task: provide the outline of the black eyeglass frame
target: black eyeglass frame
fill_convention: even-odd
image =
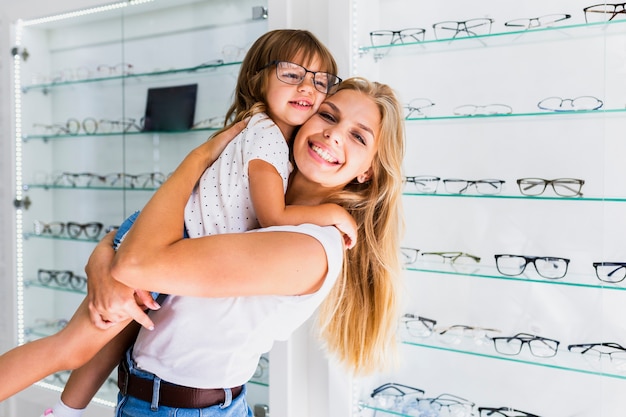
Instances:
[[[585,183],[584,179],[570,178],[560,178],[548,180],[548,179],[528,177],[526,178],[520,178],[516,180],[520,191],[523,195],[532,196],[538,196],[544,193],[548,185],[550,185],[557,196],[565,197],[580,197],[584,194],[581,192],[582,187]],[[555,184],[567,189],[571,189],[573,193],[571,194],[566,194],[562,193],[561,189],[556,187]],[[527,191],[533,187],[540,187],[543,186],[540,192],[534,193],[530,193]],[[568,186],[569,185],[573,185],[577,187],[577,190]],[[527,184],[527,187],[522,187]]]
[[[585,22],[589,24],[588,17],[587,13],[592,13],[611,14],[611,17],[605,21],[612,21],[617,15],[622,14],[626,14],[626,3],[603,3],[601,4],[597,4],[589,6],[583,8],[583,12],[585,16]],[[598,6],[602,7],[613,6],[614,11],[610,12],[598,10],[591,10],[595,7],[600,7]],[[618,10],[618,6],[622,8],[621,10]]]
[[[618,283],[623,281],[626,277],[626,262],[593,262],[592,264],[595,270],[596,275],[599,280],[603,282],[612,283]],[[609,277],[616,272],[624,268],[624,275],[619,279],[613,280],[609,280],[601,278],[598,267],[599,268],[605,266],[616,267],[614,270],[607,274]]]
[[[527,344],[530,352],[533,356],[544,358],[554,357],[557,353],[560,342],[554,339],[547,338],[526,333],[517,333],[516,335],[510,336],[499,336],[491,338],[494,343],[494,347],[497,352],[504,355],[513,356],[520,354],[524,345]],[[519,346],[519,350],[515,353],[504,352],[498,348],[498,341],[505,341],[508,343],[513,340],[517,340],[520,342]],[[538,342],[543,342],[547,346],[552,353],[551,355],[538,355],[534,352],[532,342]],[[554,346],[550,346],[547,342],[554,344]]]
[[[303,83],[306,78],[306,74],[310,73],[313,74],[313,84],[316,90],[325,94],[333,94],[337,87],[343,80],[339,77],[337,75],[321,71],[312,71],[308,69],[301,65],[287,61],[273,60],[260,69],[259,72],[269,67],[274,66],[276,67],[276,75],[278,80],[287,84],[294,85],[299,85]],[[301,80],[295,83],[286,81],[279,76],[279,65],[283,63],[291,65],[304,69],[305,73]],[[323,74],[328,77],[329,82],[332,79],[329,77],[335,77],[335,83],[328,82],[326,89],[326,91],[320,90],[316,81],[317,74]]]
[[[518,276],[522,274],[525,270],[528,264],[533,264],[538,275],[544,278],[554,280],[563,278],[567,273],[570,259],[560,257],[548,256],[531,256],[511,254],[495,254],[494,256],[496,263],[496,268],[500,274],[507,276]],[[555,277],[549,277],[542,274],[537,266],[536,261],[538,260],[546,260],[544,261],[554,260],[563,261],[565,264],[565,268],[564,272],[561,276]],[[511,258],[517,258],[524,259],[525,263],[521,269],[519,273],[514,274],[502,272],[498,264],[498,260],[506,257]]]

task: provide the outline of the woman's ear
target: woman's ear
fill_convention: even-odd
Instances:
[[[367,171],[357,177],[357,181],[360,183],[364,183],[370,180],[371,177],[373,172],[372,168],[370,167]]]

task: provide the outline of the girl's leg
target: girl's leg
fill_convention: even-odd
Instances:
[[[64,388],[61,399],[65,405],[74,409],[85,409],[91,400],[123,357],[124,352],[132,345],[135,340],[140,327],[137,323],[133,321],[112,340],[103,347],[89,362],[72,372],[69,379]]]
[[[17,347],[0,356],[0,373],[3,381],[0,385],[0,402],[4,400],[49,375],[64,370],[78,368],[86,363],[111,340],[124,329],[130,320],[104,330],[95,327],[90,320],[87,300],[85,298],[65,328],[53,335]]]

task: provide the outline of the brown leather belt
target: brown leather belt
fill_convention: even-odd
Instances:
[[[225,394],[224,389],[203,389],[187,387],[174,384],[161,380],[159,394],[159,405],[176,408],[204,408],[216,405],[222,405],[225,401]],[[141,378],[128,372],[126,362],[124,359],[118,367],[118,386],[122,395],[128,395],[149,403],[152,403],[153,389],[154,381]],[[231,389],[233,401],[242,391],[242,385]]]

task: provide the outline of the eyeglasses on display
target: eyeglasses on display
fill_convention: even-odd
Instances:
[[[435,263],[443,263],[448,262],[452,264],[474,264],[480,262],[481,258],[477,256],[463,252],[457,251],[451,251],[447,252],[421,252],[420,256],[424,262]]]
[[[538,178],[521,178],[516,180],[521,193],[528,196],[537,196],[543,194],[547,186],[550,185],[557,196],[567,197],[578,197],[583,195],[581,191],[585,181],[581,179],[569,178],[546,179]]]
[[[38,220],[34,222],[34,235],[50,235],[54,237],[61,237],[65,231],[71,239],[76,239],[80,238],[81,234],[84,234],[87,239],[94,239],[98,237],[103,228],[103,224],[98,222],[91,222],[83,224],[72,222],[62,223],[64,222],[56,222],[46,223]]]
[[[407,265],[415,263],[417,260],[418,255],[419,251],[418,249],[406,247],[401,247],[401,257],[403,265]]]
[[[575,353],[579,353],[585,356],[599,360],[603,357],[607,357],[612,361],[617,362],[621,365],[626,364],[626,348],[615,342],[604,342],[602,343],[595,343],[573,344],[568,346],[568,351]]]
[[[565,258],[541,256],[530,256],[507,254],[495,254],[495,258],[497,270],[503,275],[508,276],[517,276],[522,274],[525,270],[528,264],[533,264],[537,273],[542,277],[548,279],[558,279],[563,278],[566,274],[570,260]]]
[[[430,99],[424,98],[417,98],[412,100],[404,106],[404,113],[405,119],[418,118],[423,118],[427,117],[425,109],[429,109],[435,105]]]
[[[519,333],[513,336],[503,337],[493,337],[494,346],[496,351],[501,354],[508,355],[518,355],[521,351],[523,346],[527,344],[531,354],[536,357],[547,358],[555,356],[558,350],[559,341],[538,336],[526,333]]]
[[[113,76],[122,75],[129,75],[133,73],[134,68],[132,64],[122,62],[114,65],[102,64],[98,65],[96,68],[97,75],[101,77]]]
[[[85,188],[94,187],[115,187],[152,189],[161,185],[166,179],[166,175],[160,172],[153,172],[137,174],[121,173],[98,174],[86,172],[77,173],[67,172],[57,173],[45,178],[45,186],[72,187],[81,187]]]
[[[476,18],[464,21],[444,21],[433,24],[436,39],[455,39],[461,37],[472,37],[490,34],[492,24],[494,20],[490,18]]]
[[[623,281],[626,276],[626,262],[594,262],[593,266],[595,270],[597,278],[601,281],[609,283],[618,283]]]
[[[421,389],[397,383],[386,383],[374,389],[370,395],[373,400],[375,405],[384,409],[394,411],[403,411],[404,407],[410,402],[414,401],[423,395],[425,391]]]
[[[316,90],[325,94],[328,94],[333,92],[342,80],[338,76],[324,72],[317,72],[311,71],[300,65],[294,63],[283,61],[272,61],[260,70],[262,70],[271,66],[276,66],[276,77],[282,82],[293,85],[298,85],[304,82],[307,73],[311,73],[313,76],[313,84]]]
[[[527,30],[538,28],[551,26],[552,24],[571,18],[571,15],[563,13],[564,14],[552,14],[540,16],[539,17],[515,19],[508,21],[504,23],[505,26],[510,27],[521,28]]]
[[[419,42],[423,42],[425,37],[425,29],[421,28],[410,28],[396,31],[392,30],[378,30],[370,32],[370,39],[372,46],[388,46],[398,44],[412,43]]]
[[[511,114],[513,111],[512,107],[505,104],[492,104],[480,105],[469,104],[465,105],[457,106],[453,111],[455,115],[464,116],[477,116],[496,115],[500,115]]]
[[[440,177],[434,176],[424,175],[419,176],[404,176],[404,182],[409,189],[413,189],[417,192],[421,193],[428,194],[436,193],[440,179]]]
[[[404,326],[407,332],[410,336],[424,338],[422,337],[427,337],[433,334],[436,323],[436,320],[431,319],[420,316],[415,315],[411,313],[406,313],[401,317],[400,321]]]
[[[105,175],[105,182],[112,187],[137,188],[152,188],[160,186],[166,180],[166,176],[160,172],[151,172],[149,173],[136,174],[120,173],[111,173]]]
[[[601,4],[598,4],[586,7],[583,10],[585,16],[585,20],[587,23],[606,22],[611,21],[617,18],[626,18],[626,3],[605,3]]]
[[[436,397],[432,398],[428,398],[418,399],[412,408],[403,410],[410,415],[415,415],[414,412],[418,412],[420,416],[441,416],[468,417],[472,416],[475,403],[452,394],[443,393]]]
[[[476,345],[484,345],[490,342],[492,338],[496,333],[500,333],[500,330],[491,328],[478,327],[465,325],[455,325],[439,330],[439,336],[441,341],[446,344],[453,345],[459,345],[468,340],[472,341]]]
[[[225,126],[225,116],[213,116],[215,117],[206,118],[194,123],[191,128],[192,129],[216,128],[221,128]]]
[[[96,128],[97,132],[102,133],[124,132],[124,133],[132,131],[142,131],[144,122],[142,117],[139,122],[133,118],[122,118],[114,120],[108,119],[101,119],[98,123]]]
[[[498,194],[502,191],[502,187],[505,182],[504,180],[496,179],[490,179],[468,180],[448,178],[443,180],[446,191],[451,194],[463,194],[471,187],[475,188],[477,193],[483,195],[489,195]]]
[[[523,411],[507,407],[501,407],[497,408],[489,407],[478,407],[479,417],[540,417],[540,416]]]
[[[564,98],[555,96],[542,99],[537,105],[539,109],[556,112],[581,111],[591,111],[600,109],[603,105],[603,101],[593,96],[581,96],[574,98]]]
[[[54,281],[58,286],[65,287],[69,287],[75,290],[83,290],[86,286],[86,278],[76,275],[72,271],[66,270],[61,270],[39,269],[37,276],[40,283],[47,286]]]

